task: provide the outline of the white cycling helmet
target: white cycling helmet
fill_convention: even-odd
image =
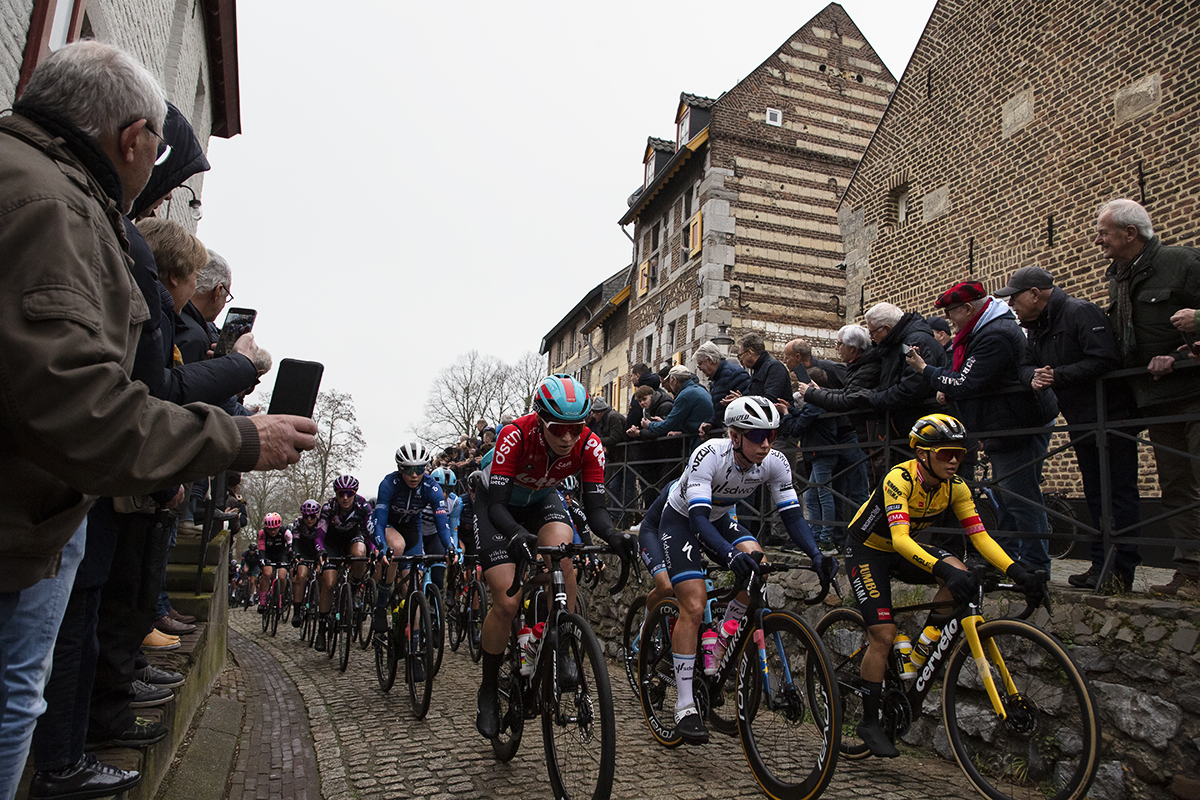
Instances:
[[[413,466],[426,466],[430,460],[430,456],[428,451],[420,442],[411,442],[403,445],[398,448],[395,454],[396,462],[398,467]]]
[[[734,399],[725,410],[724,421],[726,426],[742,429],[778,429],[781,419],[778,408],[763,396],[744,396]]]

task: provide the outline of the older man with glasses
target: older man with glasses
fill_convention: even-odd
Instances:
[[[920,348],[911,348],[907,355],[908,364],[928,381],[941,400],[956,402],[959,416],[972,433],[978,435],[992,465],[992,477],[999,489],[1000,529],[1033,534],[1027,538],[1002,540],[1005,547],[1032,567],[1049,571],[1049,558],[1043,536],[1050,530],[1043,503],[1039,478],[1050,437],[1050,427],[1059,410],[1053,393],[1034,391],[1020,381],[1019,369],[1028,342],[1009,306],[1003,300],[988,296],[978,282],[959,282],[939,296],[934,306],[941,308],[956,331],[951,365],[939,367],[928,364]],[[1010,435],[1006,431],[1033,428],[1039,432]]]

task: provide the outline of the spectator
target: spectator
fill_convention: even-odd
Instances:
[[[750,376],[746,370],[726,359],[719,348],[712,341],[706,341],[697,348],[695,355],[697,367],[709,380],[709,389],[714,411],[712,418],[701,425],[699,429],[700,435],[709,438],[724,435],[724,409],[734,397],[731,392],[745,392],[750,384]]]
[[[1069,296],[1060,288],[1055,287],[1050,273],[1034,266],[1018,269],[996,296],[1006,298],[1030,338],[1020,369],[1021,381],[1035,390],[1052,390],[1069,426],[1097,423],[1096,382],[1100,375],[1120,367],[1119,351],[1104,312],[1095,304]],[[1134,572],[1141,559],[1133,539],[1140,521],[1136,442],[1121,436],[1106,436],[1105,432],[1068,431],[1083,481],[1084,494],[1096,529],[1102,529],[1101,463],[1096,438],[1104,435],[1107,448],[1113,529],[1126,531],[1115,544],[1114,588],[1131,592]],[[1135,405],[1127,382],[1114,380],[1105,383],[1106,420],[1131,419]],[[1069,576],[1068,582],[1075,587],[1096,589],[1105,561],[1104,541],[1098,536],[1091,544],[1091,567],[1084,573]]]
[[[866,328],[856,325],[847,325],[838,330],[835,347],[846,366],[846,372],[843,387],[839,389],[824,388],[813,382],[800,386],[804,402],[815,404],[828,411],[850,411],[868,407],[871,393],[877,386],[881,368],[877,352],[871,346],[871,340]]]
[[[227,261],[213,250],[207,250],[209,258],[196,279],[196,292],[177,312],[180,318],[177,322],[175,338],[183,363],[196,363],[207,357],[217,338],[219,332],[214,322],[224,308],[227,297],[232,297],[227,288],[232,282],[231,269]],[[201,289],[208,284],[206,292]]]
[[[805,493],[806,509],[818,547],[823,551],[833,552],[840,547],[840,537],[833,523],[837,517],[833,488],[834,472],[839,460],[838,452],[830,448],[838,442],[838,418],[820,417],[827,410],[813,403],[803,403],[799,406],[780,401],[778,405],[782,415],[779,436],[791,439],[799,438],[805,464],[809,467],[809,487]],[[814,365],[805,375],[816,385],[821,386],[828,380],[825,371]]]
[[[648,385],[638,386],[634,393],[634,399],[642,411],[641,425],[642,429],[651,422],[658,422],[666,418],[672,409],[674,404],[673,397],[670,392],[662,388],[653,388]]]
[[[1057,404],[1052,393],[1032,391],[1020,381],[1019,368],[1028,343],[1006,302],[986,295],[980,283],[960,282],[939,296],[934,306],[942,308],[956,331],[952,364],[948,367],[929,366],[918,349],[911,349],[907,355],[908,363],[925,377],[939,394],[939,398],[956,401],[961,421],[972,434],[979,434],[992,466],[992,477],[999,488],[1000,529],[1032,533],[1033,537],[1004,542],[1011,555],[1035,569],[1049,571],[1049,559],[1043,535],[1050,531],[1040,488],[1041,459],[1045,456],[1050,436],[1049,426],[1057,415]],[[1044,432],[1012,436],[986,434],[1021,428],[1044,428]]]
[[[166,105],[162,88],[144,67],[115,47],[86,39],[57,49],[38,66],[12,115],[0,119],[0,186],[6,200],[0,243],[5,269],[4,291],[0,295],[0,367],[7,389],[0,398],[0,437],[5,443],[4,515],[0,537],[0,736],[0,797],[14,797],[26,760],[35,719],[44,709],[42,696],[55,640],[86,539],[86,515],[96,496],[143,495],[167,485],[229,468],[281,468],[314,445],[312,421],[287,416],[232,420],[213,407],[196,403],[184,409],[148,396],[145,386],[130,380],[139,330],[151,301],[138,294],[127,265],[128,247],[122,216],[145,185],[159,156]],[[113,770],[82,754],[78,761],[34,777],[34,793],[128,789],[140,779],[136,772]]]
[[[658,375],[652,372],[647,364],[639,362],[631,367],[631,377],[634,383],[634,391],[645,384],[657,390],[661,387],[661,381]],[[630,403],[626,416],[627,423],[633,427],[640,427],[641,420],[643,415],[643,410],[636,397],[631,397]]]
[[[843,388],[846,374],[846,368],[845,364],[829,360],[813,358],[811,346],[804,339],[793,339],[786,344],[783,351],[783,360],[788,369],[792,371],[799,383],[806,384],[811,382],[806,371],[814,366],[820,367],[826,374],[826,388],[838,389]]]
[[[618,412],[614,410],[604,398],[596,397],[593,401],[588,426],[597,434],[611,461],[614,446],[627,440],[625,431],[627,426],[626,421]]]
[[[1194,330],[1200,299],[1200,251],[1190,247],[1165,246],[1154,233],[1149,213],[1133,200],[1117,199],[1105,204],[1099,211],[1095,243],[1111,262],[1108,272],[1110,306],[1108,312],[1125,367],[1147,367],[1151,375],[1130,379],[1140,417],[1200,414],[1200,369],[1173,371],[1174,364],[1187,354],[1177,349],[1183,341],[1180,331]],[[1151,424],[1146,427],[1154,449],[1164,513],[1200,504],[1200,418],[1189,421]],[[1154,594],[1200,600],[1200,547],[1180,546],[1173,553],[1177,571],[1169,583],[1149,587]],[[1173,538],[1195,541],[1200,530],[1200,509],[1193,507],[1167,518]]]
[[[933,333],[934,337],[943,348],[949,359],[952,352],[952,334],[950,326],[947,320],[942,317],[932,317],[926,321]]]
[[[767,353],[763,337],[757,333],[750,333],[743,336],[739,342],[741,349],[739,357],[744,367],[750,372],[751,380],[745,394],[765,397],[774,404],[781,400],[788,401],[791,396],[791,383],[786,367]]]
[[[669,413],[659,421],[647,421],[647,417],[643,417],[641,429],[630,427],[626,433],[633,438],[656,438],[662,436],[685,435],[698,435],[700,425],[712,417],[712,401],[710,396],[698,383],[686,366],[678,365],[671,368],[666,384],[666,389],[676,395]],[[653,416],[653,407],[647,410],[647,415]]]
[[[938,367],[948,366],[950,360],[925,319],[917,312],[905,312],[891,303],[878,303],[865,313],[866,328],[875,345],[880,364],[879,386],[869,395],[870,406],[877,411],[889,412],[892,425],[888,438],[906,438],[914,423],[923,415],[937,411],[937,403],[932,388],[923,376],[910,368],[905,358],[907,347],[917,347],[925,358],[926,363]]]

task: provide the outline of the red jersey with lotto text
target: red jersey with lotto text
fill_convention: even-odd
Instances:
[[[493,450],[489,452],[490,463],[485,456],[484,470],[490,486],[496,486],[503,482],[511,482],[512,488],[510,506],[526,506],[539,502],[566,477],[581,472],[583,482],[603,483],[605,463],[604,449],[598,437],[586,427],[568,455],[558,456],[550,450],[537,415],[529,414],[515,420],[501,429]]]

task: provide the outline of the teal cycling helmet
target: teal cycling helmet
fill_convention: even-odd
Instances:
[[[453,471],[442,467],[438,467],[432,471],[431,476],[443,489],[455,487],[456,483],[456,477]]]
[[[550,421],[572,423],[585,421],[591,410],[592,400],[581,383],[569,375],[557,374],[546,377],[534,392],[533,405],[539,415]]]

